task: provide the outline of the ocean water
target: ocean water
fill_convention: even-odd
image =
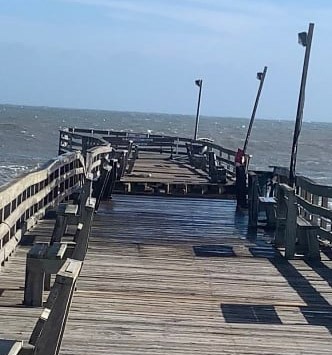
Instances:
[[[24,106],[6,105],[0,105],[0,186],[14,177],[36,167],[57,155],[59,129],[66,127],[100,128],[138,132],[145,132],[150,131],[156,134],[176,135],[184,137],[192,137],[194,129],[194,116],[187,115],[125,112]],[[269,165],[289,166],[294,122],[281,120],[272,120],[256,119],[253,128],[248,148],[248,153],[253,155],[250,168],[261,169],[268,169]],[[332,129],[332,123],[303,122],[302,130],[298,149],[297,168],[297,173],[307,176],[320,183],[327,184],[332,184],[332,147],[331,143]],[[244,118],[216,117],[200,116],[198,136],[212,138],[217,143],[231,149],[236,149],[243,146],[249,120]]]

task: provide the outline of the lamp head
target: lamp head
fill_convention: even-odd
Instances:
[[[305,47],[306,47],[307,43],[307,32],[302,32],[298,34],[298,43]]]

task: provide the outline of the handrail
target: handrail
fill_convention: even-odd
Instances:
[[[86,168],[88,173],[90,173],[95,174],[101,166],[102,164],[102,160],[104,159],[108,159],[109,155],[112,151],[113,150],[109,143],[108,145],[97,146],[89,149],[86,154]]]
[[[332,209],[330,204],[332,197],[332,186],[318,183],[309,178],[298,175],[295,180],[295,188],[296,200],[298,205],[300,216],[305,219],[313,225],[317,225],[319,227],[318,234],[321,238],[332,242]],[[273,174],[278,177],[278,181],[288,182],[288,177],[289,171],[287,168],[275,166]]]
[[[194,140],[189,138],[145,133],[136,133],[121,131],[95,129],[75,128],[67,128],[60,131],[59,146],[59,152],[78,150],[84,151],[83,144],[97,145],[98,143],[103,145],[107,142],[115,147],[131,140],[135,146],[138,146],[139,150],[145,151],[158,152],[160,151],[169,153],[172,155],[187,155],[187,145],[199,145],[203,147],[207,147],[207,150],[215,152],[216,160],[220,165],[224,166],[229,176],[235,177],[235,162],[236,151],[232,150],[211,142],[200,140]],[[249,162],[250,157],[246,154],[246,161]]]
[[[332,196],[332,186],[318,184],[308,178],[301,176],[296,176],[296,193],[300,211],[300,215],[312,224],[320,226],[318,233],[321,238],[328,240],[332,243],[332,232],[331,228],[332,222],[332,209],[330,203]]]
[[[47,208],[55,206],[67,198],[84,183],[85,178],[87,174],[92,174],[95,178],[99,176],[102,165],[112,151],[111,145],[100,137],[91,137],[87,135],[76,135],[81,141],[84,151],[80,151],[75,149],[68,151],[44,164],[39,168],[23,175],[0,187],[0,266],[15,249],[20,240],[23,233],[34,225],[38,219],[42,218]]]
[[[47,208],[54,206],[67,198],[76,189],[82,184],[85,178],[86,171],[82,155],[77,152],[72,152],[54,159],[37,170],[24,175],[5,185],[0,188],[0,264],[4,262],[15,249],[20,240],[23,233],[34,225],[38,219],[42,218]]]

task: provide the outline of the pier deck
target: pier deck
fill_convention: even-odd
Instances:
[[[64,337],[60,355],[93,354],[168,354],[330,354],[332,337],[332,276],[330,259],[324,255],[322,262],[313,264],[300,260],[287,261],[270,247],[270,236],[262,231],[252,234],[247,232],[247,221],[244,215],[235,212],[235,201],[151,197],[115,196],[111,202],[103,203],[95,217],[89,249],[77,286]],[[27,339],[40,313],[41,308],[26,308],[20,305],[23,298],[25,255],[30,246],[20,246],[15,254],[0,272],[0,337],[7,338]],[[209,257],[196,257],[192,246],[221,245],[232,246],[233,256]],[[51,236],[53,220],[44,220],[30,233],[31,239],[44,241]]]
[[[176,156],[171,159],[169,153],[154,153],[141,151],[138,158],[135,162],[132,173],[126,173],[117,184],[116,191],[120,192],[142,194],[169,195],[177,196],[188,195],[195,197],[226,197],[226,195],[235,195],[234,185],[235,183],[234,179],[228,179],[223,183],[213,183],[210,178],[208,172],[190,165],[187,156]]]

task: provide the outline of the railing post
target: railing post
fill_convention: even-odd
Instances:
[[[246,208],[247,206],[247,193],[246,174],[245,167],[242,165],[238,165],[240,166],[236,166],[236,184],[235,189],[236,187],[236,192],[237,206],[239,207]]]
[[[288,200],[287,205],[286,230],[285,231],[285,256],[287,259],[291,259],[295,256],[296,237],[297,212],[297,203],[294,189],[289,189],[287,196]]]
[[[249,228],[255,228],[257,227],[258,215],[258,185],[257,187],[258,182],[258,178],[256,174],[252,172],[249,172],[248,177],[248,224]]]

